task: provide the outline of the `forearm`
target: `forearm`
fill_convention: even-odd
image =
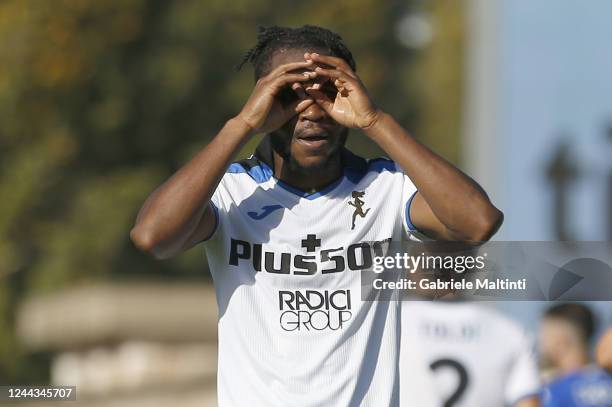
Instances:
[[[387,114],[382,113],[377,121],[364,132],[377,143],[394,161],[398,163],[415,184],[418,190],[436,217],[448,229],[445,235],[455,240],[486,240],[498,227],[502,217],[501,212],[494,207],[483,190],[478,184],[455,167],[410,136],[392,117]]]
[[[239,119],[235,118],[228,121],[212,141],[193,158],[153,192],[147,199],[138,214],[135,226],[131,232],[132,239],[138,247],[159,257],[169,257],[165,253],[176,253],[195,231],[204,215],[207,205],[232,159],[249,136],[250,128]]]

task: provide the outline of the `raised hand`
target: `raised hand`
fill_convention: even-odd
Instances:
[[[266,133],[271,132],[279,128],[293,116],[303,111],[314,103],[313,99],[305,94],[300,83],[312,80],[307,72],[301,73],[295,71],[313,68],[313,61],[308,60],[281,65],[265,76],[260,78],[257,82],[252,93],[237,117],[249,126],[253,133]],[[294,97],[282,97],[289,88],[296,92]]]
[[[306,87],[304,91],[337,122],[345,127],[367,129],[376,121],[380,113],[372,101],[363,85],[346,61],[337,57],[321,55],[316,53],[306,53],[304,56],[306,61],[312,61],[315,65],[312,72],[305,72],[311,79],[324,78],[328,80],[324,82],[319,81]]]

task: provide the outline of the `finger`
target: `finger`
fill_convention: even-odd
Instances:
[[[288,105],[284,110],[284,114],[285,120],[290,120],[292,116],[298,115],[307,109],[316,102],[312,98],[308,97],[307,99],[297,100]]]
[[[295,82],[303,82],[310,81],[311,77],[307,75],[303,74],[292,74],[286,73],[276,78],[272,84],[278,89],[288,84]]]
[[[356,77],[356,75],[351,68],[347,62],[343,59],[338,57],[326,55],[322,55],[317,53],[311,53],[305,55],[305,60],[314,60],[312,61],[323,63],[332,67],[345,71],[349,76]]]
[[[276,68],[270,72],[269,76],[274,76],[285,73],[290,72],[295,70],[308,68],[313,66],[313,62],[312,59],[307,61],[302,61],[289,63],[281,65]]]
[[[343,96],[347,96],[349,91],[357,88],[359,83],[357,79],[349,76],[342,71],[335,69],[330,69],[316,68],[315,72],[319,76],[327,76],[333,84]]]
[[[301,99],[305,99],[307,96],[303,87],[301,83],[297,82],[294,82],[291,87],[300,98]]]
[[[312,89],[312,87],[308,87],[310,88],[306,88],[306,93],[313,98],[316,103],[320,106],[329,114],[331,114],[333,107],[333,101],[326,95],[318,89]]]
[[[338,80],[345,82],[350,81],[348,80],[353,79],[350,77],[344,72],[340,70],[336,69],[327,69],[320,67],[316,67],[314,72],[318,76],[323,76],[331,79]]]
[[[338,79],[335,79],[333,83],[336,88],[341,95],[342,96],[348,96],[349,93],[347,88],[345,86],[346,83]]]
[[[330,81],[330,78],[323,76],[317,75],[317,73],[313,71],[308,71],[310,72],[304,72],[303,74],[307,76],[311,79],[313,84],[318,84],[320,87]]]
[[[292,107],[294,112],[298,114],[304,111],[313,104],[315,103],[314,99],[308,97],[305,99],[296,101]]]
[[[317,82],[314,82],[305,87],[305,89],[309,89],[320,90],[322,86],[322,84]]]

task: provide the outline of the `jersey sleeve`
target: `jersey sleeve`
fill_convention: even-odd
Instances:
[[[402,224],[403,235],[405,239],[416,241],[422,241],[429,240],[426,236],[415,227],[410,217],[410,210],[414,197],[418,191],[417,188],[410,178],[405,173],[397,163],[395,164],[397,172],[401,174],[401,187],[402,189],[400,211],[399,218]]]
[[[509,373],[505,391],[505,400],[508,405],[513,406],[519,401],[526,398],[540,395],[541,391],[541,387],[534,348],[531,341],[525,333],[521,331],[521,336],[516,354]]]
[[[567,399],[567,395],[563,394],[559,391],[554,391],[553,393],[553,388],[552,384],[547,386],[542,390],[541,395],[541,405],[547,407],[563,407],[563,402]]]
[[[216,235],[219,228],[219,224],[224,216],[229,210],[231,203],[231,196],[227,188],[227,179],[226,181],[227,174],[225,174],[216,189],[211,198],[209,203],[213,211],[215,218],[215,225],[213,230],[208,237],[203,240],[205,242],[210,240]]]

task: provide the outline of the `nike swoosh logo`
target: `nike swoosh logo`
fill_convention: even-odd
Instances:
[[[262,207],[262,211],[263,212],[259,213],[252,211],[246,213],[253,219],[256,220],[260,220],[266,217],[272,213],[273,212],[279,209],[281,209],[284,207],[281,205],[267,205]]]

